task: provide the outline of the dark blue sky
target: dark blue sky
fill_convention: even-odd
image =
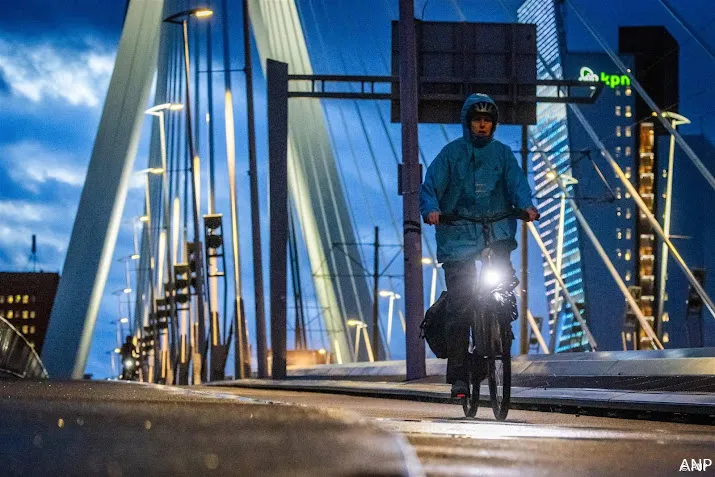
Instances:
[[[40,262],[44,270],[60,271],[111,71],[125,7],[124,0],[98,2],[93,0],[4,2],[0,22],[0,226],[0,270],[26,270],[31,234],[37,234]],[[297,0],[315,73],[385,74],[389,51],[389,21],[397,16],[397,1]],[[701,133],[715,140],[715,90],[715,63],[679,25],[656,0],[605,1],[576,0],[575,4],[612,47],[617,46],[618,25],[665,25],[681,44],[681,112],[693,120],[693,125],[682,128],[684,133]],[[430,0],[425,11],[425,20],[510,21],[520,0],[498,1],[470,0]],[[123,263],[115,261],[109,278],[87,370],[101,377],[110,374],[107,352],[114,348],[114,327],[109,323],[117,317],[117,302],[111,292],[124,287]],[[339,125],[340,107],[347,118],[345,129],[336,128],[335,148],[339,157],[349,158],[351,144],[366,162],[367,145],[352,105],[338,106],[333,102],[325,109],[332,121]],[[715,49],[715,15],[711,0],[691,0],[673,3],[688,22]],[[396,182],[394,160],[386,137],[382,131],[373,105],[361,105],[389,188]],[[142,214],[142,182],[139,176],[130,190],[115,255],[118,260],[132,252],[132,218]],[[601,51],[572,11],[568,13],[566,28],[569,49],[577,51]],[[232,63],[237,67],[243,63],[240,44],[240,2],[231,2]],[[241,224],[251,223],[248,208],[245,145],[239,140],[239,189],[246,192],[241,199]],[[444,144],[442,134],[433,126],[420,127],[422,145],[429,162]],[[265,161],[265,91],[259,80],[256,93],[260,161]],[[251,272],[249,232],[241,245],[244,262],[244,281],[249,287]],[[146,167],[148,127],[145,123],[136,161],[136,170]],[[499,138],[518,149],[519,134],[516,127],[500,127]],[[385,232],[384,242],[395,242],[396,238],[387,213],[375,219]],[[358,218],[358,236],[368,241],[374,223],[366,216]],[[365,172],[372,182],[366,190],[375,210],[382,210],[374,177]],[[346,191],[351,200],[359,201],[366,193],[353,186]],[[390,135],[399,149],[399,126],[390,125]],[[346,174],[351,183],[357,183],[357,171],[346,164]],[[397,214],[401,209],[399,199],[394,193],[389,205]],[[247,310],[253,310],[251,289],[245,289]],[[245,123],[239,113],[237,135],[243,134]],[[424,1],[416,1],[415,10],[419,17],[423,11]],[[243,111],[243,99],[236,95],[236,111]],[[264,204],[267,185],[262,177],[260,185]],[[450,138],[460,133],[456,127],[447,127]],[[236,75],[236,91],[241,91],[243,81]],[[531,273],[534,282],[539,276],[538,265]],[[225,200],[227,193],[219,190],[219,200]],[[384,115],[388,113],[387,105],[380,104]],[[264,207],[263,223],[268,224]]]

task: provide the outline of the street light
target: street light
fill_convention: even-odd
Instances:
[[[199,200],[198,196],[200,184],[198,183],[199,167],[199,158],[195,151],[191,121],[190,72],[190,65],[188,31],[188,19],[192,16],[199,18],[206,18],[211,16],[213,12],[204,6],[179,12],[164,19],[166,23],[182,25],[185,69],[185,92],[186,124],[187,140],[191,159],[190,166],[190,172],[192,185],[193,219],[194,239],[196,243],[200,243],[201,232],[199,222]],[[197,319],[199,327],[198,334],[199,353],[203,358],[205,343],[205,316],[203,267],[197,267],[196,290],[198,315]],[[243,336],[240,327],[235,334],[242,344]],[[238,377],[243,377],[243,368],[236,373]],[[198,254],[203,255],[202,247],[199,247]]]
[[[354,354],[357,358],[359,350],[361,331],[365,339],[366,347],[369,361],[374,363],[374,357],[372,349],[367,331],[367,324],[362,321],[354,319],[349,319],[346,324],[350,327],[356,327],[355,348]]]
[[[394,292],[386,290],[381,290],[379,293],[380,297],[389,298],[388,320],[387,333],[387,339],[388,351],[390,346],[392,325],[394,305],[394,300],[397,300],[401,298],[401,296]]]
[[[429,257],[422,257],[422,265],[433,265],[431,282],[430,293],[430,306],[433,305],[436,299],[436,285],[438,273],[438,268],[441,268],[442,264],[437,262]]]
[[[675,138],[673,133],[670,138],[669,156],[665,197],[666,201],[665,204],[663,230],[665,237],[670,238],[671,212],[674,160],[674,154]],[[667,277],[668,254],[669,252],[667,244],[663,241],[662,246],[660,269],[658,300],[656,330],[657,333],[662,325],[664,309],[664,300]],[[689,119],[677,113],[665,111],[661,113],[663,117],[671,119],[671,125],[674,131],[677,126],[692,123]],[[655,112],[652,115],[657,116]]]
[[[181,103],[173,103],[169,102],[156,105],[146,110],[145,113],[159,118],[160,146],[162,168],[155,168],[149,173],[162,173],[163,229],[160,234],[159,247],[159,258],[158,277],[156,287],[155,296],[160,296],[160,288],[163,283],[164,266],[167,267],[166,273],[168,280],[170,289],[173,289],[174,278],[171,268],[175,261],[173,258],[172,249],[176,250],[177,244],[173,243],[171,239],[170,233],[172,222],[172,214],[170,204],[168,174],[168,168],[165,123],[165,115],[166,111],[180,111],[185,106]],[[178,218],[176,221],[177,228],[176,236],[178,241]],[[171,315],[173,316],[174,312],[172,304]]]

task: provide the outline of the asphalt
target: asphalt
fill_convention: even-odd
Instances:
[[[223,390],[240,396],[275,400],[297,404],[349,410],[373,420],[383,428],[403,434],[414,448],[426,474],[431,477],[454,476],[604,476],[645,475],[652,477],[678,475],[684,459],[695,459],[704,464],[710,462],[709,468],[697,475],[712,475],[715,458],[715,434],[712,426],[679,422],[648,421],[613,417],[520,410],[511,410],[505,422],[496,421],[489,406],[480,407],[474,419],[465,419],[460,405],[453,404],[283,390],[232,387]]]
[[[422,470],[411,447],[400,434],[388,431],[354,413],[333,409],[324,410],[237,396],[217,390],[202,390],[130,383],[81,381],[75,382],[40,382],[16,381],[0,383],[0,459],[3,475],[107,475],[112,477],[158,475],[203,475],[300,476],[333,475],[347,476],[376,475],[381,476],[422,475]]]
[[[688,419],[706,423],[715,423],[715,393],[705,392],[644,391],[581,388],[553,388],[512,386],[511,401],[513,408],[571,412],[588,412],[605,414],[618,413],[657,420],[669,420]],[[453,403],[449,385],[431,382],[396,382],[360,381],[329,379],[286,379],[282,380],[260,379],[244,379],[209,383],[207,385],[259,389],[269,389],[342,394],[380,398],[400,399],[446,403]],[[489,391],[486,384],[482,384],[480,391],[480,400],[483,406],[489,404]]]

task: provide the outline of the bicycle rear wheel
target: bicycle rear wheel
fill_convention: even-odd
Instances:
[[[491,405],[496,419],[502,421],[506,419],[510,405],[511,379],[511,359],[510,352],[506,352],[501,357],[497,357],[489,361],[489,374],[488,379]]]

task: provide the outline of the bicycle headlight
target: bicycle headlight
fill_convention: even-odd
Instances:
[[[488,268],[484,271],[483,282],[485,286],[491,287],[495,287],[501,282],[503,278],[503,274],[498,270],[494,268]]]

